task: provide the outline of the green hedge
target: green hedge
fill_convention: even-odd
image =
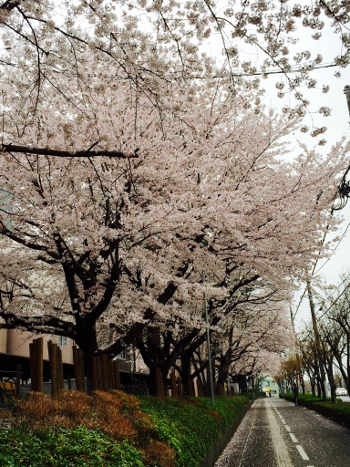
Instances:
[[[330,418],[339,423],[346,426],[350,427],[350,402],[344,402],[340,399],[337,399],[337,403],[333,404],[330,397],[328,397],[325,403],[322,398],[316,397],[309,394],[299,394],[298,397],[299,404],[307,407],[314,410],[319,413]],[[294,397],[293,393],[281,393],[280,397],[290,401],[294,403]]]
[[[335,421],[350,428],[350,402],[345,402],[338,400],[336,405],[331,402],[315,402],[313,405],[313,409],[319,413],[326,416],[331,418]]]
[[[302,394],[301,392],[298,396],[298,402],[299,404],[307,407],[310,408],[313,406],[314,402],[319,402],[323,401],[323,399],[318,397],[311,394]],[[292,402],[294,402],[295,398],[293,393],[280,393],[280,397]],[[331,401],[331,398],[327,398],[327,401]]]
[[[247,395],[228,397],[215,397],[215,408],[211,404],[211,400],[207,398],[192,398],[184,400],[178,399],[168,399],[164,401],[151,397],[142,397],[142,408],[156,423],[156,429],[158,430],[160,439],[168,442],[177,452],[177,467],[196,467],[208,454],[214,445],[242,412],[252,396]]]
[[[149,415],[154,422],[151,430],[146,430],[151,439],[162,441],[175,450],[176,456],[174,464],[152,461],[145,462],[144,449],[145,439],[138,438],[119,442],[114,440],[100,429],[89,429],[83,426],[71,429],[44,426],[39,430],[31,430],[28,425],[9,428],[0,428],[0,467],[17,467],[21,466],[34,467],[145,467],[168,467],[173,464],[177,467],[197,467],[224,433],[240,415],[253,395],[241,395],[231,397],[216,397],[214,408],[209,398],[167,399],[163,401],[153,397],[141,397],[141,411]],[[142,424],[142,419],[135,421]]]

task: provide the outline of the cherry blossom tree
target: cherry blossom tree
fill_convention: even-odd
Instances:
[[[267,307],[274,309],[278,295],[281,302],[281,292],[286,302],[290,296],[293,274],[304,274],[304,267],[313,255],[309,249],[312,232],[317,233],[311,226],[316,219],[314,205],[307,196],[303,201],[303,209],[310,209],[303,219],[300,215],[301,206],[294,205],[292,200],[296,196],[295,187],[302,188],[304,175],[297,177],[298,182],[291,182],[291,197],[287,202],[286,185],[282,186],[283,193],[273,198],[283,200],[283,207],[277,209],[277,213],[285,214],[286,205],[290,209],[296,206],[295,219],[290,210],[284,226],[287,238],[281,243],[273,243],[273,235],[265,239],[260,229],[251,244],[254,248],[266,248],[263,261],[254,262],[257,255],[250,256],[248,244],[239,245],[236,237],[232,238],[229,233],[212,235],[207,239],[203,238],[209,251],[214,254],[216,264],[219,257],[221,265],[220,278],[216,277],[216,285],[223,285],[227,292],[223,300],[215,300],[209,303],[209,313],[212,326],[218,326],[219,344],[226,345],[226,352],[220,356],[223,366],[228,367],[231,363],[232,345],[227,345],[223,336],[235,331],[236,341],[243,344],[238,353],[252,347],[252,341],[242,339],[235,317],[244,315],[251,307],[257,313],[259,303],[267,302]],[[168,319],[162,337],[158,336],[156,344],[153,332],[138,339],[137,343],[147,364],[151,367],[155,364],[155,354],[157,359],[157,364],[163,371],[164,379],[177,359],[182,361],[179,368],[185,382],[188,380],[193,353],[206,341],[203,329],[184,329],[176,338],[172,330],[178,323]],[[291,241],[290,235],[291,222],[293,218],[298,222],[306,222],[297,232],[306,234],[306,244],[302,247],[299,242],[297,247],[288,246],[287,241]],[[244,218],[240,228],[241,235],[251,236],[257,224],[249,224],[250,213]],[[301,165],[305,171],[305,161],[311,164],[316,154],[308,154]],[[305,193],[311,194],[310,177],[305,177]],[[315,184],[315,199],[321,202],[322,197],[318,192],[320,185]],[[255,177],[249,187],[253,194],[255,183],[259,186],[260,180]],[[268,180],[277,191],[278,180]],[[327,224],[329,212],[326,208],[324,220]],[[269,216],[272,223],[276,213],[271,212]],[[284,254],[278,247],[288,247]],[[191,377],[199,376],[197,368]],[[281,315],[285,314],[284,306],[280,309]],[[200,303],[199,309],[202,310],[202,299],[199,297]],[[330,179],[327,177],[323,180],[327,185]],[[200,277],[200,271],[192,271],[193,276],[196,272]],[[282,222],[279,218],[278,225],[282,228]],[[249,205],[255,206],[252,198]],[[263,216],[265,215],[261,209],[258,213]],[[183,306],[188,308],[189,304],[184,302]],[[284,338],[285,345],[290,339]],[[275,338],[277,349],[279,340]],[[254,263],[253,269],[247,266]],[[262,326],[259,333],[264,334]],[[342,149],[338,147],[340,157]],[[286,257],[288,262],[282,264]],[[268,355],[260,349],[261,354]],[[321,183],[322,175],[317,183]],[[262,226],[266,221],[260,221]],[[331,156],[335,157],[336,151]],[[270,277],[270,282],[265,281]],[[262,173],[258,172],[258,178]],[[245,190],[245,196],[249,190]],[[243,208],[240,212],[242,217]],[[254,362],[253,356],[250,361]]]
[[[282,78],[275,84],[280,98],[289,93],[295,98],[295,105],[285,109],[288,113],[304,114],[308,107],[308,96],[301,92],[303,86],[309,91],[318,87],[327,92],[327,83],[318,83],[312,75],[313,70],[324,67],[334,67],[338,72],[349,64],[349,5],[338,0],[296,4],[273,1],[246,1],[241,4],[219,1],[187,2],[183,4],[172,1],[132,0],[127,3],[109,0],[78,1],[74,2],[41,0],[7,0],[0,7],[0,24],[3,31],[3,45],[0,64],[3,69],[26,72],[27,78],[22,87],[27,86],[31,97],[31,109],[33,113],[41,97],[50,88],[60,92],[67,102],[81,106],[85,93],[76,93],[67,81],[67,75],[73,76],[83,89],[92,67],[96,67],[88,57],[89,53],[96,55],[103,76],[110,66],[119,68],[119,78],[145,96],[161,111],[168,106],[163,86],[183,80],[188,83],[195,81],[225,82],[236,95],[244,96],[243,88],[253,89],[257,99],[246,99],[246,105],[258,108],[262,90],[259,79],[278,74]],[[328,25],[339,37],[339,52],[331,63],[324,63],[321,53],[313,54],[298,42],[301,28],[304,34],[309,33],[310,40],[319,41]],[[98,145],[93,152],[92,145],[78,149],[80,156],[89,150],[91,155],[107,150]],[[63,150],[35,145],[27,149],[48,153]],[[222,59],[215,61],[205,52],[211,48],[222,52]],[[9,139],[2,142],[5,150],[9,145],[22,147]],[[318,110],[323,115],[329,115],[330,110],[321,105]],[[324,127],[313,129],[313,136],[324,133]]]
[[[188,100],[190,91],[168,93],[168,98],[186,104],[180,116],[170,111],[166,119],[146,100],[139,99],[139,117],[136,135],[139,143],[139,158],[126,160],[111,158],[43,158],[36,155],[6,153],[1,170],[3,189],[11,198],[11,209],[2,208],[3,264],[3,277],[12,284],[9,306],[3,306],[2,315],[8,326],[20,326],[34,330],[66,335],[74,339],[85,352],[87,366],[97,349],[115,354],[131,341],[156,314],[161,322],[174,316],[189,324],[202,323],[197,308],[183,305],[202,294],[204,283],[217,281],[211,292],[216,300],[222,300],[230,281],[254,281],[263,276],[280,280],[301,269],[315,251],[319,238],[317,230],[326,220],[322,202],[311,226],[308,215],[300,216],[300,203],[310,196],[312,183],[318,189],[325,169],[329,175],[329,167],[324,163],[322,172],[316,156],[309,155],[303,161],[302,172],[296,171],[297,163],[283,164],[275,160],[284,147],[278,141],[295,125],[286,118],[244,111],[244,102],[233,98],[216,98],[218,90],[197,90],[197,95]],[[40,100],[40,122],[37,116],[25,126],[30,138],[42,141],[51,138],[53,146],[74,147],[82,145],[91,133],[103,134],[106,144],[123,141],[126,147],[135,147],[134,107],[122,86],[91,94],[91,100],[100,100],[100,106],[95,105],[95,127],[87,116],[59,113],[61,101],[57,95],[48,102]],[[14,114],[9,104],[4,119],[8,133],[15,130],[20,105],[17,101]],[[305,164],[315,171],[313,180],[305,171]],[[111,103],[117,102],[113,114],[107,103],[107,95]],[[295,236],[289,233],[292,221],[296,223]],[[331,192],[327,178],[329,197],[324,196],[326,206]],[[217,313],[226,315],[221,303]],[[163,308],[171,298],[170,308]],[[232,291],[238,290],[233,282]]]
[[[218,362],[218,384],[223,384],[227,379],[229,375],[249,375],[255,372],[258,368],[270,374],[276,374],[279,366],[281,353],[292,344],[294,335],[291,331],[291,325],[286,307],[286,302],[280,294],[262,294],[260,290],[258,294],[256,292],[243,306],[237,307],[235,313],[235,319],[231,319],[226,342],[221,334],[215,338],[215,334],[213,337],[218,343],[219,350],[216,358]]]
[[[3,199],[0,212],[2,273],[1,316],[7,326],[72,337],[83,350],[88,374],[92,356],[99,351],[115,355],[138,337],[149,324],[163,332],[166,327],[172,326],[167,362],[174,362],[180,354],[188,359],[203,338],[202,293],[208,292],[211,328],[229,331],[236,325],[233,317],[242,312],[244,289],[250,283],[256,298],[264,288],[273,294],[286,291],[317,254],[324,227],[329,224],[329,209],[346,162],[347,146],[340,142],[325,159],[303,147],[300,156],[288,163],[285,138],[298,128],[301,112],[286,112],[280,116],[261,107],[251,67],[247,65],[247,80],[236,79],[232,71],[233,63],[221,25],[237,21],[233,38],[248,37],[247,24],[253,24],[250,15],[229,12],[219,19],[211,2],[190,5],[185,13],[178,5],[135,2],[129,13],[123,13],[123,5],[106,2],[62,2],[59,17],[55,2],[7,1],[0,7],[4,46],[1,53],[1,116],[2,148],[0,176]],[[281,10],[261,13],[257,27],[269,45],[268,53],[276,62],[283,48],[274,44],[277,35],[289,31],[285,20],[295,13],[285,11]],[[201,51],[206,39],[216,31],[222,36],[227,62],[223,69]],[[142,11],[149,20],[150,29],[143,29],[133,13]],[[272,23],[280,17],[280,33]],[[305,9],[301,16],[311,16]]]

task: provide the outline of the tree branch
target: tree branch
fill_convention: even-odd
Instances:
[[[0,317],[6,322],[1,324],[1,327],[7,329],[22,329],[31,332],[64,336],[68,337],[75,341],[76,331],[74,323],[62,320],[59,318],[50,316],[44,318],[41,316],[19,316],[13,313],[1,312]]]
[[[13,10],[15,8],[21,3],[20,0],[7,0],[0,6],[0,10],[4,10],[9,11]]]
[[[118,151],[108,151],[104,150],[96,151],[86,150],[71,152],[67,151],[57,150],[46,148],[31,148],[27,147],[8,144],[3,144],[0,148],[1,153],[19,153],[34,154],[39,155],[61,157],[65,158],[82,157],[86,157],[107,156],[113,158],[138,158],[138,148],[131,154],[126,154],[122,152]]]

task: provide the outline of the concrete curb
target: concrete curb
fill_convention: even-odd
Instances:
[[[202,460],[198,467],[213,467],[232,437],[239,426],[244,417],[251,407],[251,406],[254,401],[252,399],[242,411],[238,417],[231,426],[225,433],[217,442],[213,447],[210,452],[206,459]]]

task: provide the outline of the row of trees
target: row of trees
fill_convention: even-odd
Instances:
[[[336,397],[335,391],[336,387],[343,386],[350,392],[350,343],[349,310],[350,301],[349,286],[349,281],[347,277],[343,282],[339,290],[337,288],[337,298],[331,297],[325,299],[319,297],[320,306],[317,319],[318,339],[315,338],[314,331],[311,324],[298,336],[299,352],[298,356],[295,360],[293,369],[293,359],[289,359],[286,365],[286,373],[303,375],[306,375],[310,381],[313,394],[317,392],[320,396],[322,392],[322,381],[320,365],[324,366],[327,379],[330,385],[332,399],[335,403]],[[321,356],[321,363],[319,356]]]
[[[233,62],[223,32],[223,23],[230,24],[237,36],[252,40],[244,24],[255,24],[257,32],[264,35],[270,60],[287,75],[288,65],[277,56],[285,54],[276,41],[282,30],[287,35],[293,13],[250,4],[260,21],[240,11],[227,13],[225,21],[215,14],[215,5],[209,2],[189,4],[185,13],[178,10],[179,5],[137,2],[129,15],[118,2],[61,2],[59,13],[50,2],[7,1],[0,7],[4,46],[1,52],[1,118],[2,150],[0,172],[2,200],[0,208],[1,262],[0,314],[3,326],[70,337],[83,350],[86,375],[91,378],[93,356],[103,352],[113,358],[131,343],[138,347],[154,378],[158,367],[165,380],[170,368],[178,367],[185,385],[192,378],[202,376],[208,360],[202,355],[205,341],[204,294],[206,298],[219,383],[231,373],[254,373],[263,368],[274,370],[275,357],[291,342],[286,307],[296,281],[304,275],[312,259],[317,257],[324,230],[336,226],[329,214],[349,149],[345,143],[337,144],[326,158],[321,158],[316,152],[301,148],[300,155],[288,161],[287,138],[300,127],[302,112],[287,111],[279,115],[260,106],[258,85],[249,66],[247,80],[236,80],[232,73]],[[203,53],[201,46],[214,31],[221,33],[227,60],[224,69]],[[135,11],[150,19],[150,32],[136,21]],[[273,24],[279,17],[279,31]]]

